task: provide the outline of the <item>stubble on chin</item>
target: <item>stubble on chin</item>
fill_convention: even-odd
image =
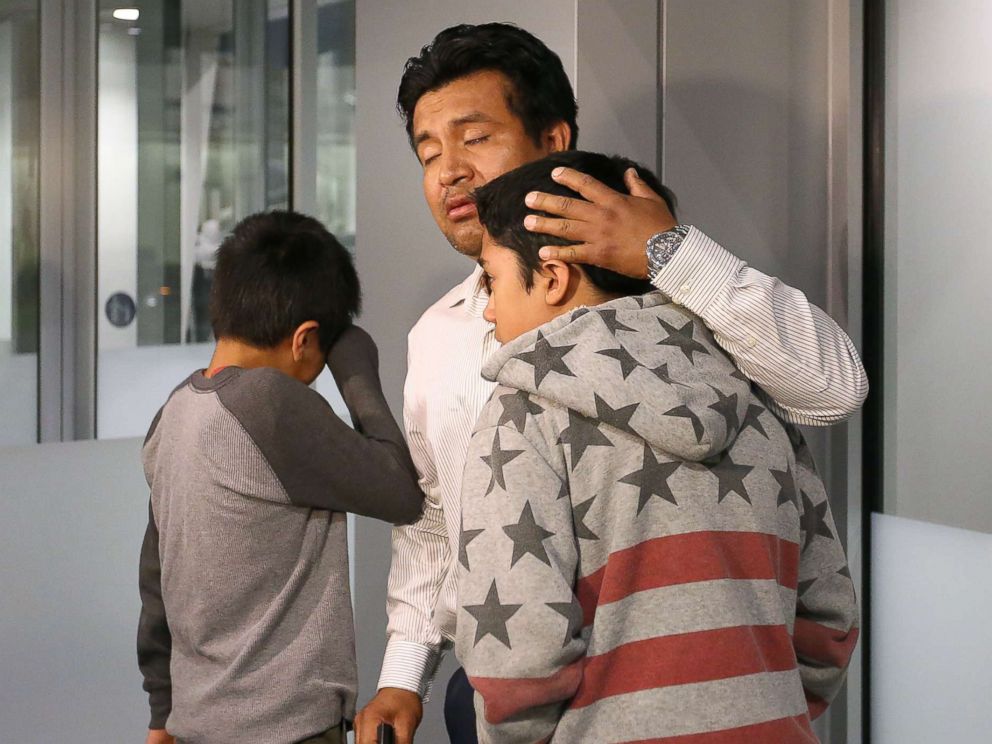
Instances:
[[[481,228],[477,231],[463,231],[460,236],[456,230],[445,231],[444,234],[450,245],[460,254],[475,261],[481,256],[482,244],[482,234]]]

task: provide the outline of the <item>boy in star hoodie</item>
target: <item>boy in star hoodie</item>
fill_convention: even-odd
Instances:
[[[672,198],[651,173],[625,159],[571,151],[520,167],[477,191],[479,219],[486,230],[481,260],[491,292],[486,314],[504,346],[484,365],[484,376],[500,384],[482,413],[472,439],[463,484],[456,651],[474,689],[480,742],[633,742],[709,734],[753,741],[816,742],[810,724],[840,688],[856,640],[858,614],[852,583],[822,483],[799,432],[785,427],[762,403],[698,319],[644,282],[592,267],[540,260],[539,247],[554,240],[525,230],[525,195],[533,190],[582,199],[550,178],[553,167],[569,166],[622,191],[624,171],[633,166],[655,191]]]

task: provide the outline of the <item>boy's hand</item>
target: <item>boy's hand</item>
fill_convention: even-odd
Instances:
[[[340,388],[354,374],[366,374],[370,371],[377,374],[378,370],[378,351],[374,341],[368,333],[359,326],[351,325],[341,333],[329,351],[327,358],[327,364]]]
[[[377,728],[381,722],[389,724],[394,728],[396,744],[413,744],[414,733],[422,718],[423,708],[420,696],[411,691],[395,688],[382,688],[357,716],[355,722],[356,744],[376,744]]]
[[[175,744],[175,739],[164,729],[149,729],[145,744]]]
[[[646,241],[653,235],[670,229],[677,224],[664,200],[630,169],[624,175],[629,194],[617,192],[587,174],[565,167],[553,170],[552,176],[555,181],[579,193],[584,199],[577,199],[536,192],[527,195],[526,202],[529,207],[549,213],[555,217],[529,215],[525,221],[526,228],[533,232],[548,234],[578,242],[575,246],[544,246],[539,252],[543,260],[556,259],[599,266],[630,277],[647,278]]]

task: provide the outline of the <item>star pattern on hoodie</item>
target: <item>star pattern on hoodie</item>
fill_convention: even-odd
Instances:
[[[787,469],[783,471],[769,469],[769,472],[779,485],[779,492],[776,507],[791,504],[798,509],[798,503],[794,475],[787,464]]]
[[[601,422],[622,431],[633,434],[636,433],[630,425],[630,421],[633,415],[639,407],[640,403],[635,403],[615,409],[610,406],[606,401],[597,394],[594,394],[594,398],[596,407],[596,419]]]
[[[535,389],[539,389],[541,384],[548,375],[553,372],[570,377],[576,377],[564,361],[564,357],[575,348],[576,344],[557,346],[552,345],[544,336],[542,332],[538,331],[534,349],[518,354],[515,358],[534,367],[534,381]]]
[[[668,334],[658,342],[658,345],[672,346],[681,350],[690,363],[695,364],[693,353],[699,353],[709,355],[709,350],[701,343],[695,340],[693,336],[694,328],[694,321],[690,319],[679,329],[662,319],[658,317],[658,321]]]
[[[696,439],[697,443],[701,443],[704,430],[702,422],[698,415],[691,409],[687,406],[683,405],[671,409],[663,414],[666,416],[679,417],[688,419],[691,423]]]
[[[736,393],[729,395],[725,395],[717,388],[711,385],[711,388],[717,396],[717,402],[707,406],[722,416],[726,423],[726,434],[728,439],[733,437],[737,433],[741,426],[739,417],[737,412],[738,396]]]
[[[600,540],[599,536],[590,529],[585,521],[587,515],[597,497],[593,497],[584,502],[573,507],[574,528],[576,537],[588,540]]]
[[[617,309],[605,309],[599,311],[598,314],[608,330],[615,337],[618,331],[636,332],[636,330],[617,320]]]
[[[523,453],[523,450],[503,450],[500,441],[500,433],[497,429],[493,442],[491,453],[487,456],[481,456],[482,461],[491,469],[491,477],[485,495],[489,495],[496,484],[502,489],[506,491],[504,468],[507,464]]]
[[[459,541],[459,553],[458,560],[467,570],[471,570],[467,550],[469,544],[485,530],[481,529],[465,530],[463,527],[460,532]]]
[[[516,391],[499,396],[499,400],[503,410],[496,425],[502,426],[511,421],[518,432],[524,433],[527,415],[536,416],[544,411],[543,407],[532,401],[529,395],[521,391]]]
[[[766,409],[759,405],[749,404],[745,417],[741,425],[738,434],[743,434],[749,428],[753,428],[767,439],[770,439],[762,424],[759,417]]]
[[[545,605],[566,619],[567,625],[564,639],[562,645],[564,649],[576,634],[582,628],[583,622],[581,607],[574,602],[570,601],[568,602],[561,602],[545,603]]]
[[[729,453],[709,470],[718,478],[718,503],[722,503],[725,497],[732,493],[736,493],[750,505],[751,501],[750,496],[744,484],[744,479],[755,467],[740,465],[733,462]]]
[[[622,478],[617,482],[638,487],[638,505],[637,514],[639,515],[652,497],[656,496],[674,505],[678,505],[675,497],[668,483],[668,478],[681,467],[682,462],[659,462],[650,446],[645,443],[643,454],[643,463],[640,469],[632,472]]]
[[[557,442],[559,444],[569,444],[571,448],[572,462],[571,466],[572,470],[576,468],[587,448],[594,446],[613,446],[612,441],[601,432],[597,422],[570,409],[568,410],[569,424],[561,433]]]
[[[803,550],[806,550],[817,536],[833,540],[834,536],[829,526],[825,520],[828,504],[825,500],[815,506],[805,491],[801,491],[801,496],[803,507],[803,512],[800,518],[801,530],[804,534]]]
[[[621,347],[614,349],[604,349],[596,352],[597,354],[615,359],[620,364],[622,376],[624,380],[636,369],[642,365],[639,361],[630,354],[626,348]]]
[[[513,543],[513,550],[511,560],[511,568],[525,555],[530,554],[547,565],[551,565],[547,552],[543,544],[544,540],[552,537],[555,533],[547,530],[537,523],[534,516],[530,501],[527,501],[517,523],[504,526],[503,530]]]
[[[684,387],[691,387],[685,383],[677,381],[670,376],[668,368],[668,363],[663,363],[656,367],[648,369],[648,371],[655,375],[659,379],[666,384]]]
[[[491,585],[484,603],[476,605],[467,605],[463,608],[476,619],[477,625],[474,642],[474,646],[489,634],[508,648],[512,649],[507,624],[508,620],[519,610],[522,604],[503,604],[500,600],[496,580],[494,579]]]

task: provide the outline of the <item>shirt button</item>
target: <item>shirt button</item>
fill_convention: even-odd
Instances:
[[[753,348],[757,345],[758,341],[754,336],[749,336],[746,341],[747,348]]]
[[[681,286],[679,291],[684,295],[688,295],[691,291],[691,285],[687,284],[685,284]]]

